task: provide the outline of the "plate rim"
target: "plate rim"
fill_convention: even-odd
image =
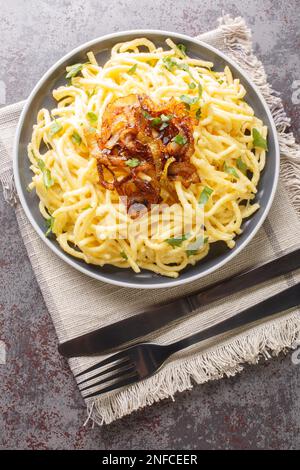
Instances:
[[[276,126],[271,112],[262,94],[251,78],[248,77],[242,67],[220,50],[209,44],[199,39],[183,34],[169,31],[153,29],[136,29],[121,31],[101,36],[81,44],[63,56],[48,69],[37,82],[26,100],[18,121],[13,147],[13,172],[15,184],[18,196],[23,209],[28,219],[32,226],[43,241],[52,251],[56,255],[70,266],[84,274],[99,281],[122,287],[141,289],[159,289],[173,287],[189,283],[207,276],[231,261],[235,257],[247,246],[257,233],[262,226],[271,208],[278,185],[280,166],[280,150]],[[165,277],[166,281],[160,284],[155,284],[146,281],[146,284],[138,284],[133,281],[124,281],[116,279],[108,279],[100,273],[94,273],[90,271],[84,266],[78,264],[57,248],[57,246],[48,239],[35,221],[27,204],[24,196],[18,168],[20,135],[24,124],[25,117],[32,101],[40,88],[56,69],[60,66],[67,60],[83,50],[94,46],[94,45],[106,40],[114,40],[125,35],[142,35],[146,37],[149,35],[158,35],[178,39],[184,41],[191,41],[200,46],[211,51],[220,57],[226,62],[236,68],[241,75],[252,88],[262,104],[270,122],[274,138],[275,154],[274,164],[275,166],[271,193],[268,201],[261,214],[258,222],[252,230],[245,238],[239,247],[231,251],[225,259],[215,263],[215,265],[208,268],[203,272],[192,275],[184,279],[179,278],[169,280]]]

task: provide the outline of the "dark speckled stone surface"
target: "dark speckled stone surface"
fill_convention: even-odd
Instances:
[[[66,363],[57,353],[57,339],[18,231],[13,209],[5,203],[0,192],[0,340],[5,341],[7,348],[7,365],[0,365],[0,449],[229,449],[300,449],[300,367],[292,364],[290,356],[282,355],[270,362],[262,362],[256,366],[247,366],[245,371],[236,377],[196,387],[191,391],[178,395],[175,402],[167,401],[141,411],[103,428],[82,427],[86,416],[85,407]],[[233,1],[213,0],[160,1],[130,0],[50,0],[0,0],[0,92],[0,105],[4,105],[4,85],[7,104],[26,97],[37,80],[59,57],[81,43],[98,36],[114,31],[139,28],[167,29],[193,35],[215,26],[217,18],[224,12],[245,17],[253,31],[255,50],[264,63],[271,83],[281,92],[287,110],[292,119],[294,133],[300,138],[299,120],[300,104],[292,104],[293,83],[300,78],[300,0],[237,0]]]

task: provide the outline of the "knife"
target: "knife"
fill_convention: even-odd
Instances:
[[[213,302],[221,299],[245,289],[274,278],[288,273],[300,267],[300,247],[296,250],[282,255],[278,258],[226,279],[186,296],[161,304],[149,307],[145,310],[130,317],[99,329],[72,339],[59,345],[58,349],[61,355],[68,357],[90,356],[102,354],[113,351],[120,346],[128,342],[139,338],[170,324],[176,320],[184,318],[191,314],[196,309],[208,305]]]

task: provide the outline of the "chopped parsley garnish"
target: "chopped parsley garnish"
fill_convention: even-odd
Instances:
[[[183,55],[186,55],[186,46],[183,44],[177,44],[177,47]]]
[[[181,246],[182,242],[188,239],[188,234],[185,234],[181,237],[177,237],[166,239],[165,241],[172,246],[175,247]]]
[[[74,131],[71,138],[73,142],[74,143],[80,145],[82,141],[81,137],[80,136],[77,131]]]
[[[71,66],[66,67],[67,72],[66,78],[71,78],[75,77],[82,69],[83,65],[84,64],[78,63]]]
[[[87,113],[87,115],[88,119],[92,122],[97,122],[98,118],[98,117],[95,113],[90,111],[90,112]]]
[[[267,143],[266,139],[264,138],[256,128],[254,128],[252,129],[253,145],[254,147],[258,147],[264,149],[264,150],[268,150]]]
[[[153,118],[147,111],[143,110],[142,109],[142,113],[144,117],[150,121],[151,121],[151,126],[155,128],[159,128],[160,132],[161,131],[167,127],[168,127],[169,123],[169,122],[173,117],[173,115],[168,115],[162,114],[158,117]]]
[[[95,88],[91,91],[87,91],[87,94],[90,99],[96,92],[96,88]]]
[[[203,89],[201,84],[199,81],[198,86],[198,93],[199,99],[201,98],[203,91]]]
[[[120,252],[121,257],[125,260],[129,259],[128,258],[125,252],[123,251]]]
[[[145,118],[151,120],[152,118],[152,117],[147,111],[143,110],[142,109],[142,113]]]
[[[147,117],[147,119],[151,120],[151,126],[157,128],[158,126],[160,131],[168,127],[169,123],[169,121],[174,117],[171,115],[160,114],[162,115],[159,117],[153,118],[150,116],[151,117]]]
[[[201,108],[200,108],[196,111],[195,116],[198,120],[199,120],[201,116]]]
[[[247,174],[248,167],[247,166],[244,161],[243,161],[241,157],[240,156],[237,160],[237,166],[240,171],[245,175]]]
[[[203,238],[201,235],[195,242],[190,245],[188,250],[186,250],[187,256],[191,256],[197,254],[199,250],[204,244],[208,243],[208,237]]]
[[[189,106],[196,103],[201,97],[203,91],[202,86],[199,82],[198,84],[198,96],[194,97],[192,97],[189,95],[182,95],[180,96],[180,100],[184,102],[185,104]],[[197,85],[193,82],[188,85],[190,89],[195,89]]]
[[[133,75],[135,72],[137,68],[137,64],[134,64],[127,72],[128,74]]]
[[[161,125],[162,121],[160,117],[156,117],[156,118],[151,119],[151,126],[153,127],[157,127]]]
[[[55,219],[50,214],[50,217],[45,221],[47,230],[46,230],[45,234],[46,238],[50,233],[52,233],[54,223]]]
[[[177,65],[178,65],[176,60],[169,56],[164,58],[163,57],[163,62],[165,67],[166,67],[171,73]]]
[[[196,96],[197,97],[192,97],[188,95],[181,95],[180,98],[181,101],[190,106],[190,105],[194,104],[198,101],[198,97]]]
[[[224,171],[230,175],[231,175],[238,179],[239,177],[238,173],[237,173],[235,168],[233,167],[228,166],[225,161],[224,164]]]
[[[50,136],[53,136],[62,130],[63,127],[62,126],[58,121],[54,120],[55,121],[51,124],[50,129],[50,133],[49,131]]]
[[[168,57],[163,58],[163,62],[165,67],[171,72],[173,72],[176,67],[181,70],[183,70],[187,72],[194,81],[194,78],[190,71],[189,66],[189,65],[184,62],[180,62],[176,61],[173,57],[168,56]]]
[[[163,122],[167,122],[173,118],[173,115],[169,115],[161,114],[161,115],[160,117]]]
[[[185,145],[187,142],[187,138],[184,136],[180,134],[177,135],[171,140],[177,144],[181,145]]]
[[[133,158],[131,159],[130,159],[125,162],[127,166],[131,167],[132,168],[136,167],[140,165],[140,160],[136,159],[138,158]]]
[[[198,203],[200,204],[198,205],[205,205],[207,202],[212,193],[213,193],[213,189],[212,189],[207,186],[205,186],[201,193]]]
[[[187,256],[191,256],[197,254],[198,250],[186,250],[186,252]]]
[[[43,160],[39,159],[38,162],[37,161],[39,167],[43,174],[43,181],[46,188],[47,189],[49,189],[54,183],[53,179],[52,179],[50,170],[46,168],[45,164]]]
[[[162,123],[161,127],[160,125],[160,130],[162,130],[169,126],[169,121],[175,116],[171,115],[167,115],[163,114],[160,116]]]
[[[180,69],[185,71],[189,73],[191,77],[192,77],[189,71],[189,67],[188,64],[184,63],[177,63],[177,67]]]

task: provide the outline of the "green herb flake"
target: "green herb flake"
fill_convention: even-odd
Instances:
[[[161,117],[162,123],[162,124],[159,129],[161,131],[169,126],[169,121],[175,116],[171,115],[165,115],[163,114],[159,117]]]
[[[137,64],[135,64],[126,72],[131,75],[132,75],[136,72],[137,66]]]
[[[203,90],[201,83],[198,83],[198,92],[199,100],[202,96]]]
[[[194,104],[198,101],[198,97],[192,97],[188,95],[181,95],[180,98],[181,101],[190,106],[190,105]]]
[[[176,60],[169,56],[163,58],[163,63],[166,68],[171,72],[172,72],[177,65],[178,65]]]
[[[55,121],[51,124],[49,133],[51,137],[52,136],[53,136],[59,132],[63,129],[62,125],[56,120],[53,120]]]
[[[74,144],[76,144],[80,145],[82,141],[81,137],[80,136],[77,131],[74,131],[71,138]]]
[[[196,111],[195,116],[198,120],[201,118],[201,108],[200,108]]]
[[[198,250],[186,250],[186,253],[189,258],[191,256],[197,254]]]
[[[161,114],[161,116],[156,118],[152,118],[150,117],[152,127],[159,127],[159,129],[160,131],[168,127],[169,123],[169,122],[173,117],[174,116],[170,115]]]
[[[180,69],[185,71],[189,73],[192,78],[193,78],[189,71],[189,67],[188,64],[187,64],[183,62],[181,63],[177,63],[177,67]]]
[[[173,115],[169,115],[161,114],[161,116],[160,117],[163,122],[168,122],[174,117]]]
[[[234,167],[231,167],[226,164],[226,162],[224,162],[224,171],[230,175],[234,176],[235,178],[239,179],[239,176]]]
[[[127,166],[131,167],[132,168],[136,167],[140,165],[140,160],[136,159],[138,158],[133,158],[131,159],[130,159],[125,162]]]
[[[42,172],[43,174],[43,181],[46,188],[47,189],[49,189],[52,185],[53,187],[54,182],[51,176],[51,173],[49,169],[47,169],[43,160],[38,160],[38,166]]]
[[[123,259],[126,260],[128,259],[128,257],[124,251],[121,251],[120,254]]]
[[[144,117],[145,118],[149,120],[153,119],[152,118],[152,117],[147,111],[143,110],[142,109],[142,113]]]
[[[181,53],[185,56],[186,54],[186,46],[183,44],[177,44],[177,47]]]
[[[96,92],[96,88],[95,88],[91,91],[87,91],[87,94],[90,99]]]
[[[75,77],[82,69],[83,65],[84,64],[78,63],[71,66],[66,67],[67,72],[68,72],[66,76],[67,79]]]
[[[244,161],[243,161],[241,157],[240,156],[237,160],[237,166],[240,171],[245,175],[247,174],[248,167],[247,166]]]
[[[192,82],[188,84],[189,89],[195,89],[196,88],[196,84],[193,82]]]
[[[189,249],[187,251],[186,249],[187,256],[191,256],[197,254],[199,250],[204,244],[208,243],[208,237],[205,237],[201,236],[193,243],[189,245]]]
[[[32,192],[33,187],[32,189],[29,185],[26,187],[26,191],[30,193],[31,192]]]
[[[88,119],[92,122],[97,122],[98,118],[98,117],[95,113],[90,111],[90,112],[87,113],[87,115]]]
[[[212,189],[207,186],[205,186],[200,195],[199,202],[198,200],[199,205],[205,205],[209,199],[209,198],[213,192],[213,189]]]
[[[188,234],[184,234],[182,237],[178,237],[170,238],[165,240],[168,244],[174,247],[180,247],[183,242],[183,241],[187,240],[188,236]]]
[[[39,159],[37,163],[38,163],[38,166],[42,172],[43,172],[45,168],[45,164],[43,160]]]
[[[256,147],[261,148],[265,150],[268,150],[267,143],[266,139],[264,138],[256,128],[253,128],[252,131],[253,142],[253,146]]]
[[[50,217],[45,221],[47,230],[46,230],[45,234],[46,238],[50,233],[52,233],[53,228],[55,219],[50,214]]]
[[[162,121],[160,117],[156,117],[156,118],[151,119],[151,126],[153,127],[157,127],[161,125],[162,123]]]
[[[171,140],[177,144],[181,145],[185,145],[187,142],[187,138],[184,136],[180,134],[177,135]]]

